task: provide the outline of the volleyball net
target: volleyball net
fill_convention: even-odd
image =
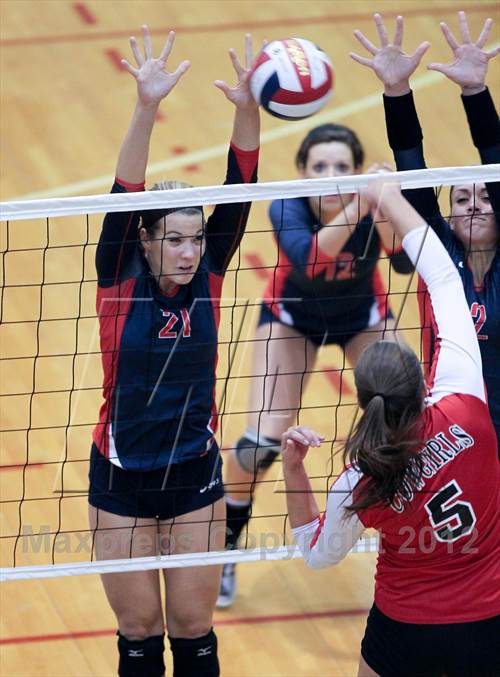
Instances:
[[[250,357],[263,292],[277,265],[279,252],[265,212],[269,200],[297,197],[318,197],[335,194],[355,194],[380,174],[321,179],[207,187],[4,203],[0,205],[2,269],[1,304],[1,370],[2,398],[0,482],[1,525],[0,536],[0,580],[10,580],[292,558],[299,556],[290,534],[286,512],[285,489],[279,461],[272,477],[256,481],[257,499],[250,524],[238,550],[138,557],[128,559],[95,561],[94,532],[89,528],[87,506],[89,449],[100,406],[103,380],[98,324],[95,309],[96,287],[95,253],[104,213],[240,202],[253,202],[247,232],[229,267],[220,301],[219,360],[217,369],[218,439],[223,457],[245,430],[251,374]],[[324,509],[327,491],[342,468],[335,453],[344,439],[357,408],[351,370],[339,348],[326,347],[308,376],[309,382],[301,400],[299,421],[325,433],[326,441],[308,468],[320,507]],[[405,340],[421,355],[414,277],[395,274],[386,254],[379,261],[389,301]],[[389,175],[406,189],[499,181],[499,164],[399,172]],[[378,539],[370,534],[361,539],[352,552],[376,552]]]

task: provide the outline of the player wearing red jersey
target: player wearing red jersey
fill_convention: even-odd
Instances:
[[[291,525],[298,544],[309,566],[317,568],[337,563],[345,556],[367,526],[378,529],[381,538],[375,581],[375,600],[362,643],[359,675],[408,676],[412,675],[483,676],[498,674],[500,666],[500,577],[499,558],[500,474],[495,433],[487,407],[478,342],[458,272],[438,237],[403,197],[398,186],[380,181],[371,185],[364,195],[392,224],[429,290],[437,339],[427,392],[418,358],[407,346],[382,340],[365,349],[354,371],[361,416],[344,447],[345,469],[329,492],[326,513],[321,517],[303,463],[309,447],[320,445],[322,438],[310,428],[292,427],[282,436],[283,463]]]

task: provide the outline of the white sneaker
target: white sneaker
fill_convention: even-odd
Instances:
[[[222,609],[230,607],[234,601],[236,593],[236,588],[235,563],[228,563],[223,566],[219,596],[216,602],[216,608]]]

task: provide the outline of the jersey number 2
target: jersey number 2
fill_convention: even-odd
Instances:
[[[474,301],[471,305],[471,314],[475,322],[475,327],[477,335],[478,340],[487,340],[489,335],[479,334],[482,328],[486,321],[486,311],[485,306]]]
[[[456,500],[456,497],[463,493],[457,482],[453,480],[446,485],[430,500],[424,506],[428,514],[437,539],[442,542],[451,542],[471,533],[476,521],[476,517],[473,510],[472,505],[468,502]]]

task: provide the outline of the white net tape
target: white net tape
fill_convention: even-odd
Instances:
[[[293,545],[286,545],[273,548],[261,548],[186,554],[114,560],[107,560],[67,564],[56,564],[41,566],[12,567],[0,569],[0,581],[47,578],[54,578],[64,576],[113,573],[199,566],[221,565],[230,562],[247,562],[285,560],[300,558],[301,554],[297,546]],[[378,548],[378,541],[376,537],[360,539],[350,552],[355,553],[363,553],[376,552]]]
[[[334,193],[347,194],[357,192],[371,181],[379,179],[381,174],[366,174],[329,178],[247,184],[221,185],[162,191],[97,195],[80,197],[6,202],[0,204],[0,221],[99,213],[164,208],[167,200],[169,207],[256,201],[298,197],[324,196]],[[408,189],[494,181],[500,180],[500,164],[442,168],[396,172],[384,175],[401,184],[402,189]]]

